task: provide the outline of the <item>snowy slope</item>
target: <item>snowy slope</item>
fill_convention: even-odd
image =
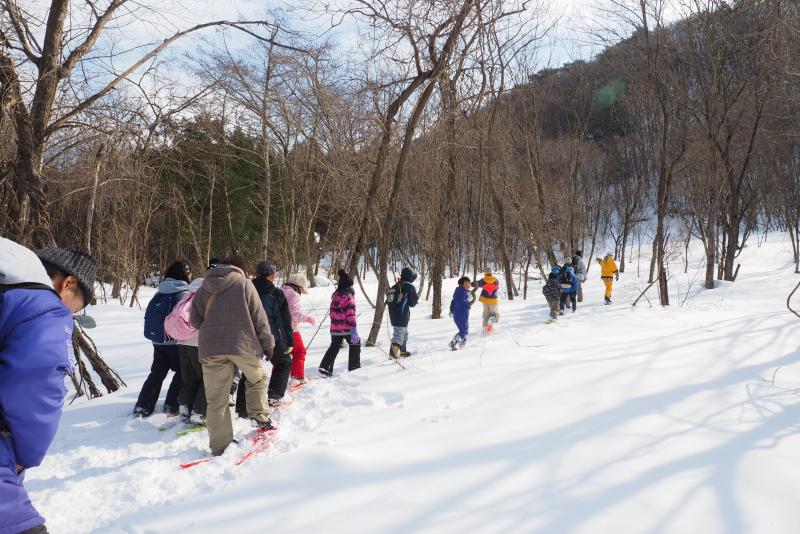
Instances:
[[[415,354],[402,370],[375,347],[363,351],[361,371],[345,373],[346,352],[340,352],[335,379],[310,383],[280,415],[281,434],[271,450],[235,468],[236,450],[211,463],[182,472],[177,464],[203,456],[208,440],[203,432],[179,438],[157,429],[161,415],[139,421],[128,416],[151,362],[151,348],[141,336],[142,311],[109,304],[90,310],[100,323],[94,335],[102,351],[128,382],[128,388],[99,400],[74,402],[65,412],[58,435],[43,466],[27,474],[32,498],[54,533],[102,532],[107,533],[240,532],[533,532],[796,533],[800,487],[800,401],[800,322],[784,308],[785,297],[798,279],[792,272],[789,243],[776,233],[760,248],[754,243],[742,253],[739,280],[710,291],[699,291],[702,280],[700,249],[695,249],[688,276],[675,264],[673,306],[664,310],[643,301],[634,309],[629,305],[646,284],[632,270],[617,286],[612,307],[604,307],[596,265],[585,288],[586,302],[556,325],[543,325],[546,306],[535,283],[527,301],[502,302],[502,320],[494,336],[480,337],[480,308],[473,309],[472,336],[466,350],[452,354],[445,346],[456,330],[450,320],[431,321],[429,303],[422,301],[413,314],[409,347]],[[332,288],[317,288],[303,301],[307,309],[322,319]],[[325,327],[312,343],[306,369],[312,376],[328,342]],[[359,300],[360,330],[365,336],[372,314],[365,301]],[[316,328],[302,327],[308,343]],[[380,339],[384,349],[389,345],[385,327]],[[447,280],[448,297],[456,282]]]

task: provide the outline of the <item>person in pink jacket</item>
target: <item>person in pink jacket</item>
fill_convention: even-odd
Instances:
[[[292,325],[294,345],[292,352],[291,378],[301,382],[305,380],[304,371],[305,358],[307,353],[303,340],[298,328],[300,323],[304,322],[313,325],[317,324],[315,317],[303,313],[300,302],[300,295],[307,292],[308,281],[302,273],[296,273],[289,276],[282,288],[288,304]]]

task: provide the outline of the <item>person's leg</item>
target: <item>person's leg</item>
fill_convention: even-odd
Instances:
[[[324,355],[319,367],[320,371],[328,375],[332,375],[334,363],[340,349],[342,340],[345,336],[331,334],[331,344]]]
[[[206,358],[202,361],[203,377],[205,392],[208,404],[206,419],[209,437],[209,446],[213,455],[217,456],[222,454],[233,438],[233,433],[228,398],[234,370],[234,364],[225,356],[214,356]]]
[[[562,293],[560,298],[559,309],[560,314],[563,314],[565,307],[567,297],[568,299],[568,294],[563,292]]]
[[[612,293],[613,280],[610,278],[603,278],[603,282],[605,287],[605,292],[604,296],[607,301],[610,301]]]
[[[293,332],[294,348],[291,355],[292,356],[291,377],[301,380],[304,379],[304,369],[307,352],[304,342],[300,333],[295,331]]]
[[[169,367],[174,373],[172,380],[168,389],[164,404],[164,411],[177,414],[178,410],[179,401],[178,397],[182,386],[182,377],[179,354],[177,345],[168,345],[167,356]]]
[[[349,344],[348,363],[348,371],[352,371],[360,368],[360,355],[361,347],[360,343],[356,344]]]
[[[493,316],[493,322],[498,323],[500,319],[499,304],[492,304],[490,305],[489,306],[489,310],[490,316]]]
[[[269,382],[268,389],[268,397],[271,399],[281,399],[285,394],[287,387],[292,365],[291,356],[285,352],[284,348],[280,347],[281,352],[273,355],[271,361],[273,365],[272,372]]]
[[[190,417],[198,387],[198,381],[191,362],[189,349],[194,348],[184,345],[178,345],[179,363],[181,370],[181,377],[182,383],[178,398],[179,406],[179,412],[182,418]]]
[[[577,293],[571,293],[570,296],[572,311],[575,312],[577,307]]]
[[[550,300],[552,301],[548,301],[548,303],[550,310],[550,317],[553,319],[557,319],[558,314],[559,310],[559,301],[555,300]]]
[[[198,347],[187,347],[189,354],[189,360],[193,377],[196,383],[195,393],[190,405],[193,413],[197,413],[205,417],[207,410],[207,404],[203,380],[202,367],[199,358],[199,354]]]
[[[169,363],[168,358],[163,351],[164,345],[153,345],[153,360],[149,374],[143,385],[136,403],[136,407],[137,411],[141,411],[143,415],[149,415],[154,411],[160,392],[162,384],[169,370]]]
[[[243,374],[239,381],[236,393],[235,404],[235,411],[237,415],[241,418],[247,418],[248,416],[246,405],[246,380],[243,380]]]
[[[490,315],[490,307],[487,303],[483,303],[482,324],[482,325],[485,329],[487,327]]]
[[[232,356],[231,358],[235,365],[241,369],[246,387],[246,393],[245,391],[247,413],[249,418],[261,422],[265,422],[269,420],[269,408],[266,401],[267,385],[267,374],[259,359],[255,357],[237,356]]]
[[[583,300],[582,282],[579,282],[578,287],[577,298],[577,302],[582,302]]]
[[[407,351],[408,331],[408,327],[396,327],[399,331],[398,336],[400,340],[400,349],[401,355],[408,352]]]

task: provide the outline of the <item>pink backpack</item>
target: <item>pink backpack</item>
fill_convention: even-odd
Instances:
[[[184,341],[189,339],[196,335],[198,331],[190,322],[189,318],[192,306],[192,302],[196,292],[191,292],[174,306],[173,310],[169,313],[164,322],[164,332],[171,338],[178,341]]]

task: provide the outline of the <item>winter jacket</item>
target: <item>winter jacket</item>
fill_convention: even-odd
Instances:
[[[410,320],[410,308],[415,307],[418,302],[418,295],[413,283],[418,276],[408,267],[402,269],[400,281],[399,281],[402,297],[398,304],[389,308],[390,321],[392,326],[407,327]]]
[[[494,275],[485,275],[482,279],[477,282],[477,287],[481,289],[481,294],[478,301],[488,304],[498,304],[499,302],[498,294],[500,285],[499,286],[499,281]]]
[[[242,270],[232,265],[220,265],[206,272],[202,285],[193,299],[190,321],[199,331],[199,356],[201,360],[210,356],[227,355],[250,356],[258,359],[263,354],[271,356],[275,342],[270,330],[268,319],[254,285],[247,280]],[[208,306],[211,295],[216,295],[209,308]]]
[[[601,278],[612,278],[618,274],[618,269],[617,265],[612,258],[605,258],[603,259],[598,259],[601,269]]]
[[[182,298],[186,298],[190,295],[197,292],[197,291],[202,285],[203,278],[195,278],[189,285],[187,294]],[[189,346],[198,347],[199,343],[199,331],[195,335],[190,338],[181,341],[177,341],[177,345],[182,345]]]
[[[182,280],[178,280],[171,278],[165,278],[159,285],[156,294],[166,294],[171,296],[172,306],[166,313],[168,314],[175,305],[188,295],[189,291],[189,284]],[[162,343],[153,343],[153,345],[173,345],[177,344],[177,340],[173,340],[165,336],[168,339]]]
[[[330,308],[330,332],[333,334],[349,334],[356,329],[356,318],[355,295],[352,287],[340,288],[335,291],[332,296]]]
[[[296,331],[302,322],[313,324],[316,319],[312,316],[308,315],[303,312],[300,301],[300,294],[291,286],[287,284],[282,287],[282,290],[286,299],[291,317],[291,321],[292,331]]]
[[[586,267],[584,262],[581,256],[574,255],[572,258],[572,265],[575,270],[575,274],[581,284],[586,281]]]
[[[568,294],[577,293],[579,285],[577,278],[572,271],[572,268],[568,268],[566,273],[569,277],[570,283],[568,284],[561,283],[562,294]]]
[[[455,289],[450,305],[450,311],[453,315],[453,318],[457,325],[461,326],[468,323],[470,306],[470,291],[460,286]]]
[[[0,533],[15,533],[41,525],[45,521],[32,507],[22,486],[22,476],[17,474],[17,464],[29,468],[40,465],[56,433],[66,391],[64,378],[72,369],[69,358],[72,348],[72,314],[52,288],[51,282],[40,262],[33,252],[10,240],[0,238],[0,283],[3,287],[0,291],[0,410],[2,414],[0,438]],[[23,284],[35,286],[37,288],[13,288]]]
[[[560,277],[560,272],[555,272],[550,274],[546,283],[542,288],[542,292],[547,302],[558,302],[561,298],[562,288],[559,281]]]
[[[287,300],[283,292],[279,289],[269,280],[261,277],[254,279],[252,282],[258,293],[263,307],[267,315],[272,335],[275,339],[275,345],[279,348],[281,352],[285,352],[285,349],[294,345],[293,330],[291,325],[292,321]]]

